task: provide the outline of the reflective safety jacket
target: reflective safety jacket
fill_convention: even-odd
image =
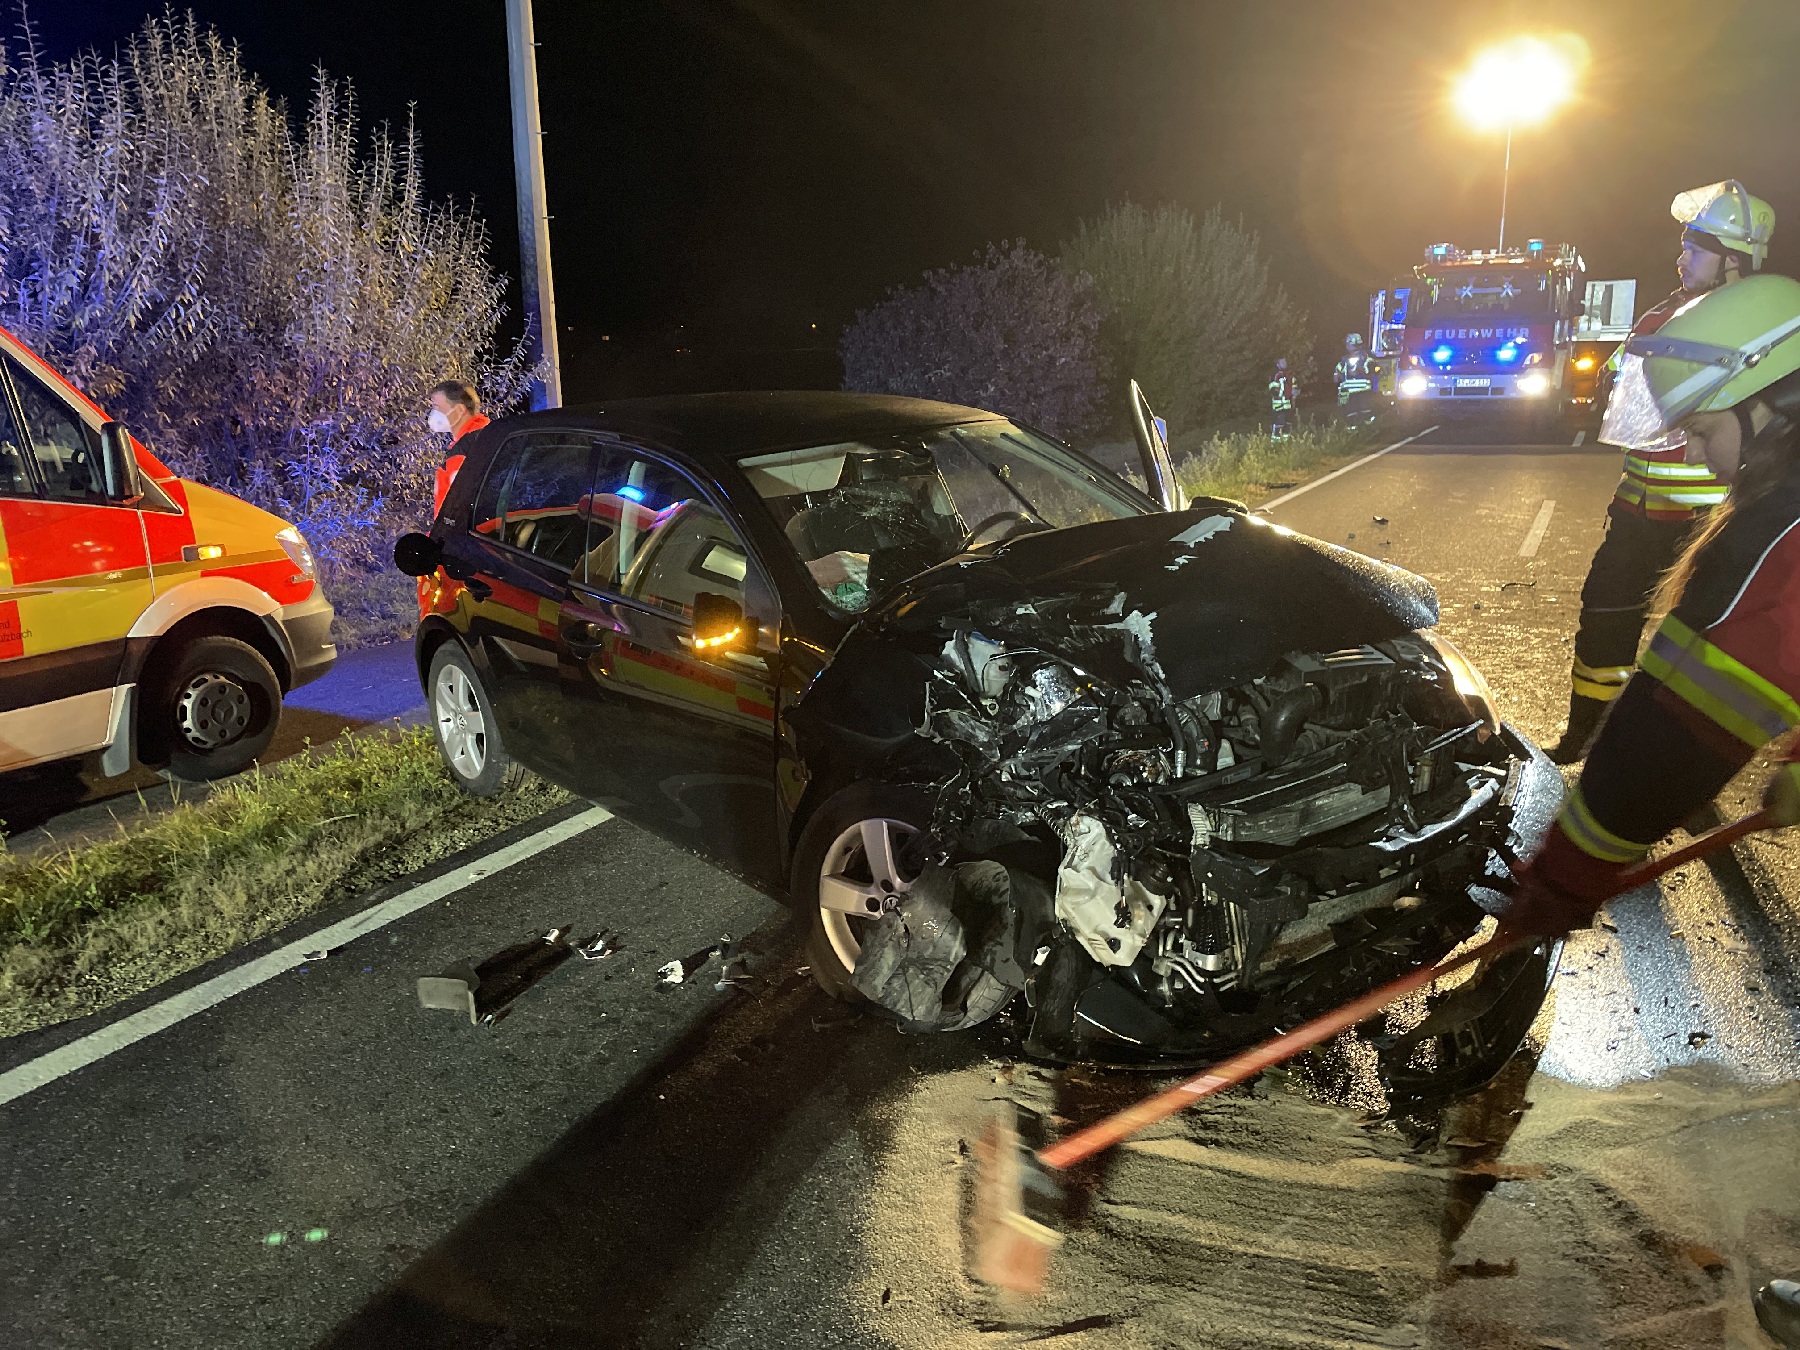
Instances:
[[[433,509],[434,515],[440,510],[457,473],[464,462],[464,455],[455,452],[454,446],[466,435],[488,425],[490,420],[484,415],[477,413],[465,421],[452,438],[452,452],[447,458],[443,467],[436,471],[434,482],[434,496]]]
[[[1724,501],[1730,489],[1703,464],[1686,464],[1686,436],[1681,431],[1671,431],[1651,446],[1626,453],[1622,476],[1614,497],[1622,508],[1655,520],[1686,521]],[[1632,330],[1632,337],[1656,332],[1682,305],[1694,298],[1680,289],[1642,316]]]
[[[1281,373],[1270,380],[1268,385],[1272,410],[1276,412],[1284,412],[1293,410],[1297,389],[1295,380],[1291,373]]]
[[[1620,868],[1644,857],[1650,846],[1717,794],[1761,746],[1800,724],[1800,472],[1797,468],[1777,490],[1735,513],[1700,556],[1679,604],[1658,629],[1589,755],[1580,782],[1559,815],[1544,857],[1577,890],[1581,873]]]
[[[1372,370],[1365,355],[1359,353],[1354,355],[1347,355],[1336,364],[1335,371],[1339,402],[1345,402],[1351,395],[1369,392],[1373,386]]]

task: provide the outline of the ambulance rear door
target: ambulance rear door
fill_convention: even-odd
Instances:
[[[98,422],[9,354],[0,357],[0,648],[0,770],[78,754],[106,745],[118,731],[125,700],[116,688],[124,665],[127,631],[153,595],[143,525],[133,504],[107,498]]]

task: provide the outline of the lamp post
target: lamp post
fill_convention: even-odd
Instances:
[[[1463,119],[1478,130],[1505,130],[1505,147],[1498,247],[1503,251],[1514,129],[1543,124],[1573,97],[1586,49],[1578,38],[1545,39],[1534,37],[1518,37],[1481,52],[1455,82],[1452,99]]]
[[[530,405],[535,410],[561,406],[560,369],[550,255],[549,222],[543,164],[531,0],[507,0],[506,5],[522,294],[533,363],[541,369],[530,385]]]

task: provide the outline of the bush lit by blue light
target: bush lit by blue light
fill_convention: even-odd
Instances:
[[[1434,362],[1441,365],[1449,363],[1454,358],[1454,351],[1449,345],[1440,345],[1432,351],[1431,358]]]

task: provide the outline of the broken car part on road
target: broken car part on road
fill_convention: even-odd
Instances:
[[[1226,502],[1190,510],[1025,535],[918,575],[857,625],[794,717],[818,759],[859,754],[875,778],[914,785],[935,804],[928,829],[911,837],[895,870],[917,876],[851,918],[860,948],[850,985],[917,1032],[980,1024],[1023,993],[1026,1052],[1051,1060],[1206,1062],[1441,957],[1474,934],[1497,901],[1508,858],[1535,845],[1561,792],[1553,769],[1497,717],[1480,676],[1430,628],[1438,616],[1430,586],[1407,572],[1272,526]],[[1400,1098],[1472,1088],[1496,1073],[1524,1036],[1549,984],[1554,943],[1496,962],[1484,996],[1459,999],[1468,1015],[1383,1047],[1383,1079]]]

